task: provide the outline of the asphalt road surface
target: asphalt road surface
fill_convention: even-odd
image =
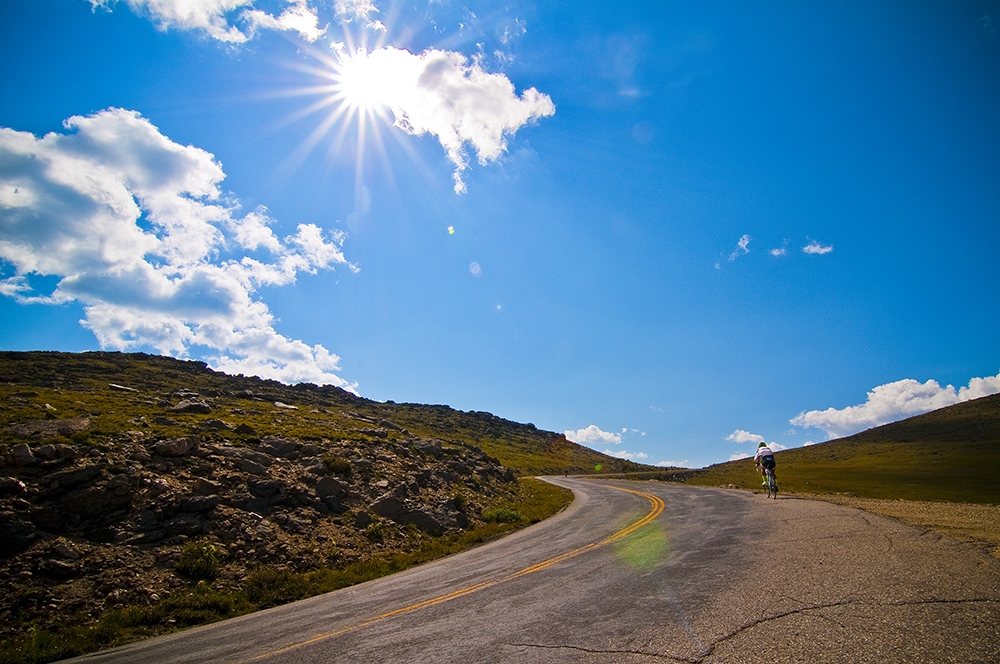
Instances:
[[[558,516],[486,546],[389,577],[278,608],[80,658],[72,661],[141,664],[185,662],[289,664],[335,663],[622,662],[784,663],[789,662],[1000,662],[1000,562],[982,549],[852,508],[782,496],[777,501],[743,491],[557,477],[549,481],[573,489],[577,497],[569,509]]]

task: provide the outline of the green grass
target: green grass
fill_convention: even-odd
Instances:
[[[997,479],[1000,462],[1000,394],[945,408],[830,442],[778,452],[776,473],[781,491],[825,494],[846,493],[865,498],[1000,504],[1000,483]],[[700,470],[643,474],[635,477],[659,478],[706,486],[734,485],[742,489],[760,490],[760,478],[750,458],[711,466]]]
[[[39,664],[117,646],[142,638],[165,633],[184,627],[205,624],[328,592],[378,578],[473,547],[531,523],[535,523],[564,509],[572,500],[572,492],[535,479],[522,479],[520,494],[515,498],[501,503],[493,509],[519,513],[524,518],[516,523],[496,521],[437,537],[425,537],[418,539],[412,549],[336,568],[327,568],[301,573],[266,565],[251,572],[239,587],[216,589],[203,580],[189,591],[174,593],[149,607],[133,606],[108,612],[95,621],[70,625],[59,631],[28,629],[22,637],[0,643],[0,664]],[[189,558],[197,562],[199,570],[204,560],[213,558],[202,544],[189,544]]]

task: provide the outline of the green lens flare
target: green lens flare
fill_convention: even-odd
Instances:
[[[669,553],[669,544],[667,535],[662,525],[656,522],[641,527],[615,543],[616,554],[631,567],[641,571],[647,571],[651,569],[658,563],[666,559]]]

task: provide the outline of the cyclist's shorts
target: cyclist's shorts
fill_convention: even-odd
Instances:
[[[762,467],[764,468],[775,469],[776,463],[773,455],[769,455],[761,457],[760,462]]]

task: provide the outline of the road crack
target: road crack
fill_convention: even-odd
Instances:
[[[572,650],[589,654],[608,655],[634,655],[661,659],[665,661],[682,662],[686,664],[700,664],[704,658],[696,658],[676,657],[659,653],[627,649],[605,649],[589,648],[581,646],[567,645],[536,644],[530,643],[511,643],[510,646],[515,647],[534,648],[552,650]]]
[[[899,607],[932,605],[985,604],[996,604],[1000,603],[997,599],[989,598],[960,598],[958,599],[926,599],[904,600],[884,602],[873,602],[853,599],[836,602],[806,606],[762,618],[743,625],[713,642],[701,657],[677,661],[687,661],[699,664],[712,657],[716,649],[722,644],[749,630],[764,624],[792,616],[846,606]]]

